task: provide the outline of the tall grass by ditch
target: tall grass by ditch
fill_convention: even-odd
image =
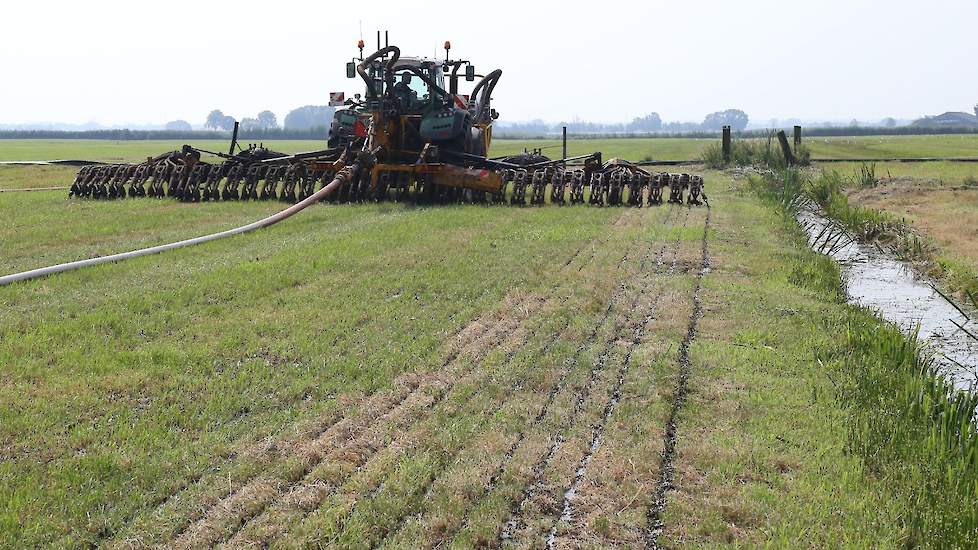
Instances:
[[[854,307],[845,315],[843,336],[832,349],[816,350],[816,361],[833,378],[837,401],[849,418],[846,449],[862,460],[866,475],[877,482],[889,498],[898,498],[904,513],[907,547],[934,548],[974,548],[978,537],[978,436],[975,411],[978,406],[978,394],[959,392],[933,369],[932,359],[922,349],[915,337],[907,337],[895,326],[862,309]],[[790,169],[748,179],[750,189],[792,221],[798,210],[807,199],[819,203],[831,215],[845,215],[846,223],[861,227],[877,224],[882,220],[867,210],[850,208],[838,186],[838,175],[809,177],[797,170]],[[811,277],[823,287],[830,278],[838,288],[842,284],[837,266],[826,257],[812,252]]]
[[[880,479],[904,502],[908,535],[907,547],[942,548],[974,548],[978,538],[978,434],[975,424],[975,410],[978,405],[978,395],[959,391],[934,371],[931,358],[922,353],[915,337],[907,338],[895,327],[863,315],[850,318],[846,331],[846,349],[841,370],[845,383],[838,386],[839,399],[848,409],[850,420],[848,449],[862,459],[869,474]]]
[[[913,263],[917,269],[935,278],[944,279],[949,287],[966,295],[978,293],[978,277],[971,268],[942,256],[938,246],[928,238],[917,231],[904,220],[882,210],[850,204],[844,188],[853,185],[864,185],[866,180],[875,176],[874,168],[865,168],[859,180],[851,181],[836,171],[821,171],[811,178],[806,195],[821,207],[826,215],[839,223],[865,242],[890,250],[903,260]]]
[[[739,139],[731,141],[731,153],[729,163],[724,159],[721,143],[717,142],[706,147],[701,156],[702,161],[711,169],[721,169],[733,166],[741,167],[754,166],[782,170],[786,168],[787,164],[780,146],[776,141],[773,133],[769,133],[766,138],[752,139]],[[803,144],[793,148],[796,165],[807,166],[810,162],[810,149]]]

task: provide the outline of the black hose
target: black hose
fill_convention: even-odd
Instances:
[[[393,77],[392,68],[399,59],[400,55],[400,49],[395,46],[389,46],[380,49],[363,60],[357,67],[357,71],[366,84],[369,95],[375,97],[378,95],[374,87],[374,83],[366,72],[366,67],[372,64],[378,58],[389,54],[393,54],[390,60],[387,61],[387,70],[385,76],[385,80],[392,81]]]
[[[493,90],[502,74],[501,69],[496,69],[485,76],[474,88],[472,94],[474,98],[481,90],[483,94],[479,97],[478,106],[475,116],[475,120],[480,120],[489,101]]]

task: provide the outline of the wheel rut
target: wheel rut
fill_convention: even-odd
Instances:
[[[559,430],[551,437],[546,453],[537,460],[533,466],[530,479],[526,484],[523,492],[510,511],[510,518],[503,523],[497,537],[497,544],[510,544],[528,535],[524,532],[528,527],[527,507],[541,489],[543,475],[565,441],[565,434],[585,413],[600,374],[604,372],[616,342],[614,336],[604,343],[603,350],[591,369],[585,387],[576,397],[572,412],[562,423]],[[599,420],[592,428],[592,434],[587,449],[579,462],[572,481],[563,494],[563,504],[556,510],[559,515],[552,520],[554,527],[564,514],[569,515],[575,490],[583,478],[591,458],[598,447],[607,421],[621,397],[621,388],[633,352],[641,342],[645,329],[652,320],[662,294],[658,292],[649,304],[640,322],[633,327],[633,334],[617,373],[617,378],[603,407],[603,413]],[[659,253],[656,270],[643,270],[645,284],[655,275],[663,273],[664,264]],[[640,308],[639,304],[641,293],[636,292],[624,318],[631,319]],[[678,238],[673,247],[672,258],[667,272],[674,272],[681,242]],[[686,209],[683,227],[689,219]]]
[[[574,500],[588,471],[588,467],[601,444],[605,429],[610,419],[621,400],[624,382],[630,368],[632,355],[642,342],[647,329],[657,313],[658,304],[664,292],[664,288],[658,292],[645,312],[645,317],[633,328],[633,334],[626,353],[618,369],[616,382],[612,391],[604,406],[600,422],[593,427],[592,435],[587,451],[578,464],[572,482],[563,493],[563,501],[559,518],[554,520],[546,539],[546,546],[549,550],[555,547],[558,527],[561,521],[572,523],[574,519]],[[675,254],[666,275],[674,274],[676,267],[681,239],[677,239]],[[687,208],[683,228],[687,224],[689,212]]]
[[[680,371],[663,440],[664,448],[659,469],[660,475],[656,490],[647,513],[647,523],[649,527],[646,536],[646,549],[662,549],[659,539],[665,527],[662,516],[666,505],[667,492],[673,488],[674,466],[678,436],[677,422],[688,393],[688,383],[691,372],[689,350],[697,332],[698,322],[702,315],[702,303],[701,292],[703,279],[710,268],[708,245],[708,234],[710,226],[710,211],[708,207],[702,238],[701,263],[696,279],[693,295],[693,310],[690,316],[686,333],[679,350],[677,359]]]
[[[564,388],[573,366],[577,364],[582,353],[593,341],[601,327],[606,323],[615,307],[622,299],[626,292],[626,285],[622,284],[613,294],[598,320],[587,333],[583,343],[576,350],[573,355],[564,361],[555,381],[539,409],[530,421],[517,435],[504,453],[500,462],[489,476],[480,493],[472,498],[467,504],[474,504],[484,496],[493,492],[498,482],[516,453],[526,441],[528,433],[536,428],[548,414],[554,401]],[[640,261],[640,272],[650,259],[660,265],[666,246],[653,255],[653,243],[650,242]],[[450,540],[454,534],[467,528],[470,517],[467,506],[463,522],[459,527],[440,536],[439,540]],[[397,526],[388,532],[398,533],[412,517],[421,518],[419,514],[402,516]],[[618,270],[633,253],[630,248],[621,260],[616,262]],[[427,491],[431,491],[430,483]]]

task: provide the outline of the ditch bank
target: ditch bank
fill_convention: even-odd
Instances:
[[[809,203],[799,209],[796,218],[808,234],[808,244],[815,251],[829,256],[839,263],[848,300],[852,303],[875,311],[884,319],[893,323],[909,336],[916,332],[919,339],[933,353],[935,370],[958,390],[973,391],[978,387],[978,340],[974,335],[978,330],[968,327],[969,317],[975,317],[961,304],[952,303],[949,298],[937,291],[931,282],[915,273],[911,266],[877,247],[860,242],[853,234],[820,212],[814,204]]]

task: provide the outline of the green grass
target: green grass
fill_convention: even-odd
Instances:
[[[898,178],[913,178],[918,180],[922,183],[939,187],[943,185],[962,186],[973,186],[978,179],[978,163],[943,162],[910,163],[896,162],[875,162],[875,174],[877,178],[889,179]],[[858,177],[864,163],[852,162],[823,164],[824,169],[837,171],[848,177]]]
[[[284,423],[336,408],[336,395],[370,393],[406,371],[431,369],[442,341],[466,321],[500,301],[512,289],[538,286],[541,274],[607,223],[614,211],[598,209],[582,220],[561,209],[414,208],[322,206],[273,231],[188,250],[0,289],[1,436],[5,459],[0,467],[1,538],[6,544],[77,544],[124,520],[227,451],[234,442],[277,431]],[[210,210],[157,201],[118,202],[127,212],[99,203],[70,203],[61,198],[37,197],[32,204],[66,229],[60,238],[81,243],[85,253],[102,253],[133,246],[125,219],[141,217],[165,206],[192,213],[191,219],[177,217],[159,221],[166,231],[202,232],[217,219],[221,225],[275,205],[220,204]],[[79,255],[69,249],[37,261],[4,258],[7,270]],[[18,229],[4,236],[4,241],[29,249],[35,232]],[[24,206],[4,204],[4,220]]]
[[[94,160],[111,162],[136,161],[179,148],[185,142],[176,140],[119,141],[102,140],[0,140],[0,161],[71,159]],[[607,158],[616,156],[635,161],[650,159],[694,159],[713,139],[636,138],[632,139],[620,139],[568,140],[568,152],[570,156],[586,154],[596,151],[604,151]],[[562,152],[560,140],[511,140],[496,139],[492,141],[491,156],[503,156],[521,152],[526,148],[542,148],[547,156],[558,158]],[[280,140],[263,142],[268,148],[289,153],[326,149],[325,141]],[[220,140],[190,140],[189,144],[202,149],[226,153],[229,142]]]
[[[0,161],[27,160],[48,160],[65,159],[88,160],[111,162],[124,162],[141,161],[169,151],[178,149],[185,143],[207,150],[226,153],[229,145],[229,140],[147,140],[143,141],[81,140],[45,140],[0,140]],[[289,153],[325,149],[325,141],[284,140],[264,142],[267,147]]]
[[[813,160],[820,158],[888,158],[947,157],[978,157],[978,135],[969,134],[963,135],[897,136],[820,137],[805,138],[805,143],[811,147]]]
[[[282,492],[298,480],[310,491],[330,488],[308,511],[275,496],[265,511],[258,496],[244,508],[260,510],[240,536],[259,536],[276,528],[278,545],[370,540],[464,546],[493,538],[528,484],[534,463],[558,433],[565,441],[542,474],[541,496],[562,495],[604,410],[635,323],[648,319],[625,303],[646,304],[663,293],[645,338],[638,343],[622,383],[623,399],[610,419],[579,496],[580,522],[560,526],[560,534],[593,546],[640,544],[658,471],[665,420],[678,374],[675,351],[687,328],[693,280],[699,267],[705,209],[380,205],[316,205],[288,222],[254,233],[190,248],[0,288],[0,547],[167,544],[221,498],[259,478]],[[856,448],[890,432],[853,429],[867,399],[848,399],[860,374],[908,373],[904,359],[869,349],[852,334],[880,326],[874,318],[843,303],[837,269],[805,248],[804,238],[775,203],[788,204],[802,182],[793,180],[764,201],[722,172],[706,173],[713,211],[708,240],[711,269],[703,279],[704,314],[693,344],[689,401],[680,413],[676,490],[668,494],[665,542],[697,547],[814,545],[899,548],[935,523],[911,521],[913,482],[934,480],[918,468],[934,445],[874,458]],[[0,273],[167,242],[237,225],[279,209],[279,202],[184,204],[170,200],[85,201],[46,192],[0,194]],[[463,356],[456,384],[438,401],[435,382],[413,402],[340,438],[326,459],[311,466],[287,443],[335,415],[355,418],[369,408],[363,396],[404,391],[405,373],[444,375],[441,365],[462,327],[501,327],[513,316],[528,320],[498,338],[482,360]],[[582,141],[585,150],[604,148],[606,156],[644,156],[657,140]],[[7,183],[53,181],[62,175],[51,169],[8,167]],[[547,507],[534,501],[527,533],[549,529]],[[218,541],[242,524],[235,515],[213,523]],[[575,353],[604,311],[612,312],[594,341]],[[640,258],[667,245],[675,248],[659,267]],[[537,411],[566,370],[550,410],[536,422]],[[589,398],[578,404],[593,367],[604,361]],[[140,155],[103,143],[90,150],[103,155]],[[951,498],[934,501],[944,513],[958,513]],[[498,142],[514,151],[537,142]],[[485,490],[497,466],[502,473],[492,491]]]
[[[804,143],[811,149],[812,158],[866,158],[956,156],[978,156],[978,135],[942,135],[938,136],[877,136],[805,138]],[[0,140],[0,161],[19,160],[47,160],[61,158],[95,160],[113,162],[134,161],[179,148],[185,142],[178,140],[117,141],[108,140]],[[618,156],[632,161],[649,160],[681,160],[698,159],[711,144],[717,143],[719,139],[695,138],[571,139],[568,144],[568,155],[579,155],[602,150],[607,158]],[[553,158],[560,157],[562,144],[558,139],[534,140],[495,139],[492,145],[491,155],[500,156],[520,152],[525,148],[543,148],[545,154]],[[265,141],[267,147],[289,153],[326,148],[323,141],[287,140]],[[203,149],[225,152],[229,142],[221,140],[190,140],[190,144]]]
[[[51,187],[66,187],[71,185],[77,172],[78,168],[67,166],[28,166],[14,165],[6,166],[0,165],[0,189],[17,189]],[[53,191],[60,193],[66,194],[66,191]]]
[[[978,395],[960,392],[938,375],[914,338],[907,339],[897,327],[883,323],[869,312],[855,308],[842,308],[828,315],[810,314],[805,322],[824,326],[827,337],[815,337],[808,343],[814,350],[822,384],[812,388],[811,406],[818,407],[819,393],[838,409],[825,414],[844,413],[844,419],[836,416],[833,429],[848,426],[846,452],[859,458],[868,478],[877,480],[897,497],[886,505],[899,514],[891,519],[903,528],[886,545],[933,548],[970,548],[978,535],[978,514],[973,505],[978,493],[978,432],[974,424]],[[796,201],[784,199],[791,194],[814,197],[848,226],[859,229],[875,224],[876,215],[846,205],[840,198],[838,174],[823,174],[810,184],[796,172],[787,172],[776,178],[754,179],[751,184],[757,194],[782,211],[797,243],[805,242],[805,237],[793,223]],[[791,252],[792,259],[805,268],[802,277],[796,277],[798,267],[788,278],[815,296],[831,296],[841,303],[844,294],[838,287],[838,268],[829,261],[809,251]],[[837,338],[832,327],[845,327],[842,338]],[[768,338],[779,338],[780,334],[768,333]],[[764,328],[751,327],[751,334]]]

